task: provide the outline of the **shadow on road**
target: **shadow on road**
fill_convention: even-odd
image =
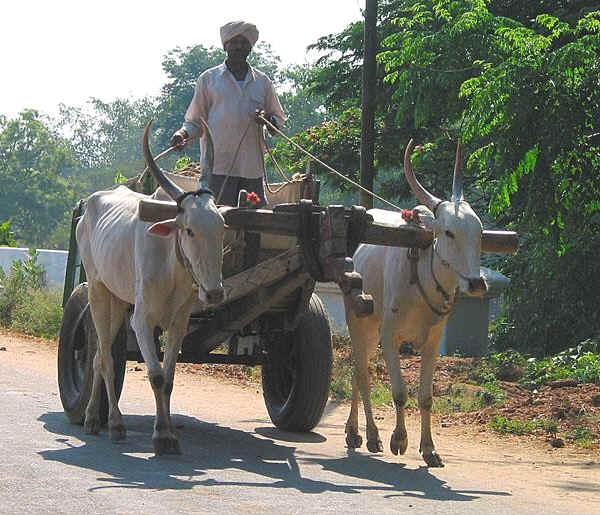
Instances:
[[[173,422],[178,428],[183,456],[154,457],[151,440],[154,416],[123,416],[128,433],[126,441],[115,443],[110,441],[105,430],[99,435],[85,435],[83,427],[69,424],[62,412],[49,412],[39,418],[46,430],[60,436],[57,440],[65,448],[39,451],[43,459],[97,471],[103,475],[90,490],[109,488],[170,489],[189,489],[201,486],[239,486],[294,489],[304,493],[336,492],[341,493],[381,492],[390,497],[409,496],[437,500],[472,501],[483,495],[506,496],[510,493],[495,491],[464,491],[454,490],[430,473],[426,466],[412,471],[397,463],[388,463],[377,458],[352,452],[341,458],[325,458],[296,451],[295,446],[283,445],[248,432],[203,422],[190,416],[173,415]],[[326,475],[329,480],[317,480],[302,476],[299,461],[309,473],[314,466],[321,467],[320,476]],[[285,441],[286,433],[259,427],[263,435]],[[241,481],[239,471],[261,476],[265,479]],[[308,442],[321,442],[320,435],[313,433]],[[287,438],[296,438],[297,434],[287,432]]]
[[[326,437],[318,433],[314,432],[300,433],[284,431],[278,429],[275,427],[272,426],[268,427],[257,427],[253,430],[258,434],[276,441],[282,441],[292,443],[321,443],[327,441]]]

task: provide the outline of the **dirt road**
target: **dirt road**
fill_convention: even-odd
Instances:
[[[154,458],[151,440],[154,404],[143,366],[129,363],[121,405],[128,433],[125,443],[110,443],[104,430],[98,437],[85,435],[81,427],[68,424],[62,412],[56,378],[56,349],[54,343],[0,332],[0,367],[0,387],[2,394],[0,425],[3,443],[0,455],[0,513],[138,513],[155,511],[181,513],[408,513],[600,513],[600,460],[596,457],[577,453],[570,449],[546,449],[525,439],[503,439],[481,433],[469,433],[463,428],[435,428],[436,444],[447,465],[444,469],[425,469],[418,453],[418,420],[409,418],[410,445],[407,454],[397,459],[388,451],[373,456],[365,450],[350,453],[344,445],[345,404],[330,403],[320,425],[310,434],[287,434],[272,428],[259,390],[183,371],[177,375],[171,408],[180,433],[183,456]],[[393,422],[390,412],[381,412],[379,423],[384,444],[389,438]]]

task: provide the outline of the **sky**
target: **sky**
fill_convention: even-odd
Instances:
[[[300,64],[313,61],[317,54],[307,53],[306,47],[322,36],[342,31],[349,23],[360,19],[365,0],[219,0],[215,1],[97,0],[11,0],[2,2],[0,10],[0,59],[2,70],[0,77],[0,114],[12,118],[25,108],[33,108],[50,115],[55,114],[59,103],[82,107],[91,96],[107,102],[120,98],[156,95],[166,80],[160,63],[170,49],[201,44],[206,47],[220,46],[219,29],[224,23],[240,19],[257,24],[261,40],[269,43],[284,64]]]

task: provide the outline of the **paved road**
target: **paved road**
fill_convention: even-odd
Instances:
[[[520,440],[518,445],[486,435],[464,436],[458,428],[438,429],[436,439],[447,466],[443,469],[425,469],[416,450],[418,425],[411,418],[409,431],[412,439],[407,455],[398,459],[387,452],[377,455],[345,450],[343,428],[347,407],[331,403],[324,418],[313,433],[303,435],[284,433],[273,429],[267,417],[260,391],[183,372],[177,376],[172,409],[180,432],[183,456],[154,458],[151,440],[154,407],[143,369],[135,371],[130,363],[121,405],[128,431],[127,441],[117,444],[109,441],[105,431],[97,436],[84,435],[82,427],[68,424],[62,412],[55,375],[55,349],[46,343],[0,334],[0,380],[1,401],[0,433],[4,439],[0,456],[0,513],[141,513],[158,511],[165,513],[411,513],[578,513],[600,513],[600,466],[598,457],[576,455],[567,450],[542,451]],[[380,419],[384,441],[390,437],[391,417]]]

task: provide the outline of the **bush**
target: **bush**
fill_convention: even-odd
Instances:
[[[38,252],[34,249],[30,249],[28,257],[25,261],[17,260],[12,263],[10,271],[8,275],[0,274],[0,324],[6,327],[10,327],[12,320],[12,315],[15,308],[23,299],[30,290],[39,290],[44,286],[43,273],[43,268],[37,261]]]
[[[46,290],[45,285],[43,268],[37,261],[38,254],[34,249],[30,249],[27,259],[13,261],[9,274],[0,273],[0,325],[37,336],[53,338],[57,336],[60,328],[62,317],[61,297],[59,292]]]
[[[539,235],[527,241],[515,256],[511,256],[501,271],[511,279],[511,286],[506,292],[507,322],[498,326],[493,337],[493,344],[499,351],[511,347],[538,356],[546,356],[558,353],[594,335],[600,326],[600,311],[597,306],[600,301],[600,261],[597,256],[600,251],[600,236],[596,222],[587,224],[595,234],[580,237],[577,245],[568,248],[562,255],[558,255],[549,236]],[[586,226],[578,220],[579,225]]]
[[[14,237],[14,233],[10,230],[11,228],[11,222],[9,219],[8,221],[0,222],[0,246],[16,247],[16,241]]]
[[[63,312],[61,304],[61,294],[57,291],[51,291],[40,289],[30,289],[29,291],[15,307],[12,314],[12,321],[11,328],[24,333],[47,338],[57,338],[61,325]]]
[[[476,368],[469,373],[469,378],[475,381],[479,384],[494,383],[499,380],[515,382],[521,379],[524,375],[527,364],[527,357],[511,348],[505,351],[493,354],[483,359],[477,364]]]
[[[554,356],[541,359],[529,358],[527,365],[527,371],[523,381],[530,386],[537,386],[547,382],[562,379],[572,379],[584,383],[593,383],[600,384],[600,357],[598,340],[590,339],[581,343],[576,347],[570,348]]]

